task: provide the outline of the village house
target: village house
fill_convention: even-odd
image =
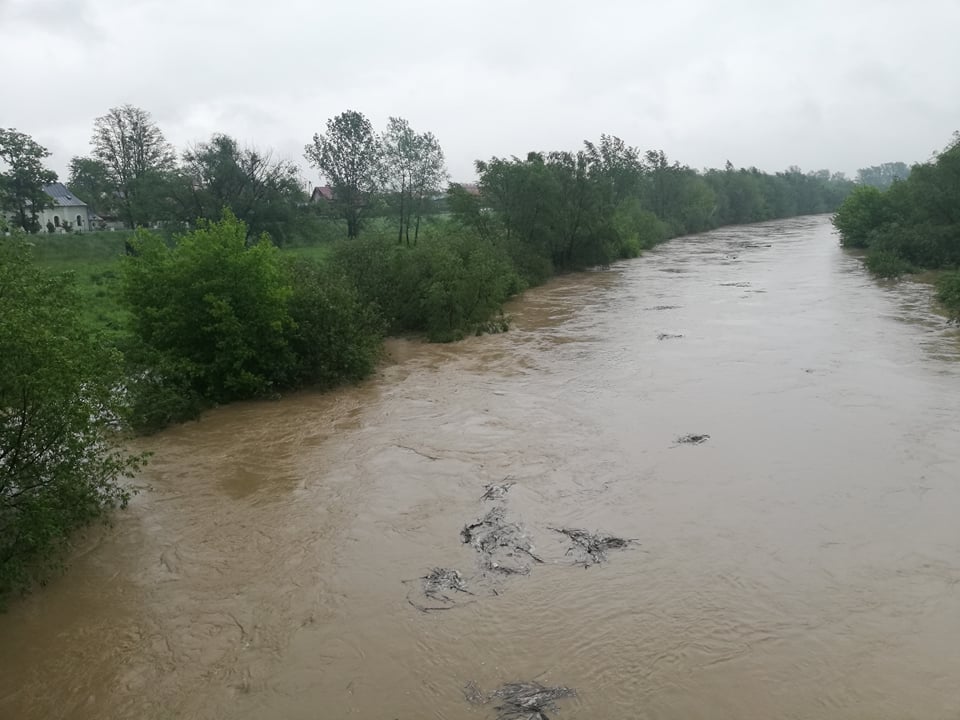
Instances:
[[[44,187],[45,193],[51,197],[53,202],[52,207],[45,207],[39,214],[40,227],[44,230],[48,230],[52,227],[54,232],[65,232],[69,229],[75,232],[85,232],[93,227],[97,219],[85,202],[76,197],[63,183],[54,183]]]
[[[324,186],[315,186],[312,192],[310,199],[312,203],[328,203],[334,200],[333,189],[329,184]]]

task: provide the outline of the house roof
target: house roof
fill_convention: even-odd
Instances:
[[[312,194],[312,200],[317,201],[321,199],[329,201],[333,200],[333,189],[330,185],[314,187]]]
[[[71,193],[67,187],[61,183],[54,183],[44,187],[44,191],[53,199],[55,206],[68,207],[86,206],[86,203],[81,200]]]

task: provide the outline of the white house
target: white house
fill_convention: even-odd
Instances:
[[[84,232],[90,229],[96,217],[90,210],[86,203],[78,198],[62,183],[54,183],[44,187],[44,191],[52,198],[53,206],[44,208],[39,215],[40,231],[47,230],[52,226],[55,232],[65,232],[68,227],[77,232]]]

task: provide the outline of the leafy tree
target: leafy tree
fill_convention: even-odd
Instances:
[[[6,129],[0,128],[0,167],[6,166],[6,170],[0,173],[0,210],[13,212],[15,225],[29,232],[38,232],[40,228],[38,217],[40,211],[45,207],[52,206],[52,200],[44,191],[44,186],[56,181],[57,177],[55,173],[43,167],[43,160],[51,154],[48,150],[34,141],[31,137],[12,128]]]
[[[202,221],[198,229],[177,238],[173,248],[151,233],[141,231],[133,242],[137,254],[125,258],[122,292],[133,319],[133,330],[142,347],[135,357],[146,367],[161,368],[167,377],[156,380],[189,390],[202,400],[219,403],[259,396],[290,383],[294,359],[285,338],[292,324],[287,304],[293,289],[283,270],[277,248],[265,236],[248,248],[246,226],[227,210],[221,222]]]
[[[413,167],[411,188],[414,205],[415,222],[414,243],[418,240],[425,203],[430,196],[439,193],[448,178],[444,155],[438,140],[432,133],[427,132],[417,136],[415,161]],[[409,214],[406,234],[409,243]]]
[[[326,135],[315,134],[312,143],[305,147],[305,157],[329,182],[333,190],[333,202],[338,212],[347,222],[348,237],[355,238],[359,233],[363,216],[378,189],[378,179],[382,168],[380,143],[373,131],[371,123],[362,113],[349,110],[327,121]]]
[[[215,220],[221,216],[224,208],[228,208],[247,226],[249,237],[254,238],[268,232],[278,244],[282,244],[288,227],[296,212],[297,204],[303,201],[298,169],[293,163],[273,159],[271,153],[240,147],[234,138],[218,133],[208,142],[198,144],[184,154],[184,165],[182,171],[187,181],[180,184],[180,211],[182,220],[193,222],[198,219]]]
[[[94,157],[102,162],[107,169],[112,188],[117,194],[127,224],[133,229],[154,219],[163,195],[164,177],[176,167],[174,151],[148,112],[140,108],[127,104],[112,108],[104,115],[95,119],[94,132],[91,141]]]
[[[409,218],[411,213],[413,176],[417,150],[417,136],[410,126],[408,120],[390,116],[386,132],[381,136],[382,158],[382,174],[384,189],[396,196],[399,213],[398,243],[403,241],[405,228],[409,245]]]
[[[25,586],[56,563],[73,530],[126,503],[129,495],[121,480],[131,476],[144,458],[127,454],[117,443],[123,420],[121,358],[82,322],[80,299],[71,276],[48,273],[35,267],[23,242],[17,238],[0,240],[0,596]]]
[[[107,216],[114,216],[117,212],[117,199],[108,167],[100,160],[94,158],[77,156],[71,159],[69,169],[68,187],[77,197],[85,201],[96,214]]]
[[[871,186],[883,190],[889,188],[895,181],[908,179],[911,170],[904,162],[888,162],[880,165],[859,169],[857,173],[857,181],[859,185]]]

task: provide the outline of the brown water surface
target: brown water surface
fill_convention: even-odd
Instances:
[[[838,248],[826,217],[816,217],[727,229],[673,241],[638,260],[555,280],[514,303],[514,330],[447,346],[391,341],[391,362],[362,387],[227,407],[142,442],[156,457],[140,481],[145,489],[109,531],[90,531],[65,574],[0,616],[0,718],[190,718],[407,720],[493,718],[493,708],[468,706],[460,690],[469,679],[489,690],[507,681],[532,679],[575,687],[580,697],[563,703],[560,717],[596,720],[730,718],[940,719],[960,717],[960,342],[932,309],[927,286],[878,284]],[[505,501],[510,517],[523,522],[545,562],[527,576],[497,580],[480,575],[475,551],[459,542],[458,529],[491,507],[478,500],[485,482],[516,479]],[[414,580],[436,565],[460,568],[477,594],[450,611],[423,614],[406,602]],[[555,525],[597,529],[638,539],[641,544],[586,570],[572,565]],[[688,432],[711,435],[703,445],[676,445]]]

